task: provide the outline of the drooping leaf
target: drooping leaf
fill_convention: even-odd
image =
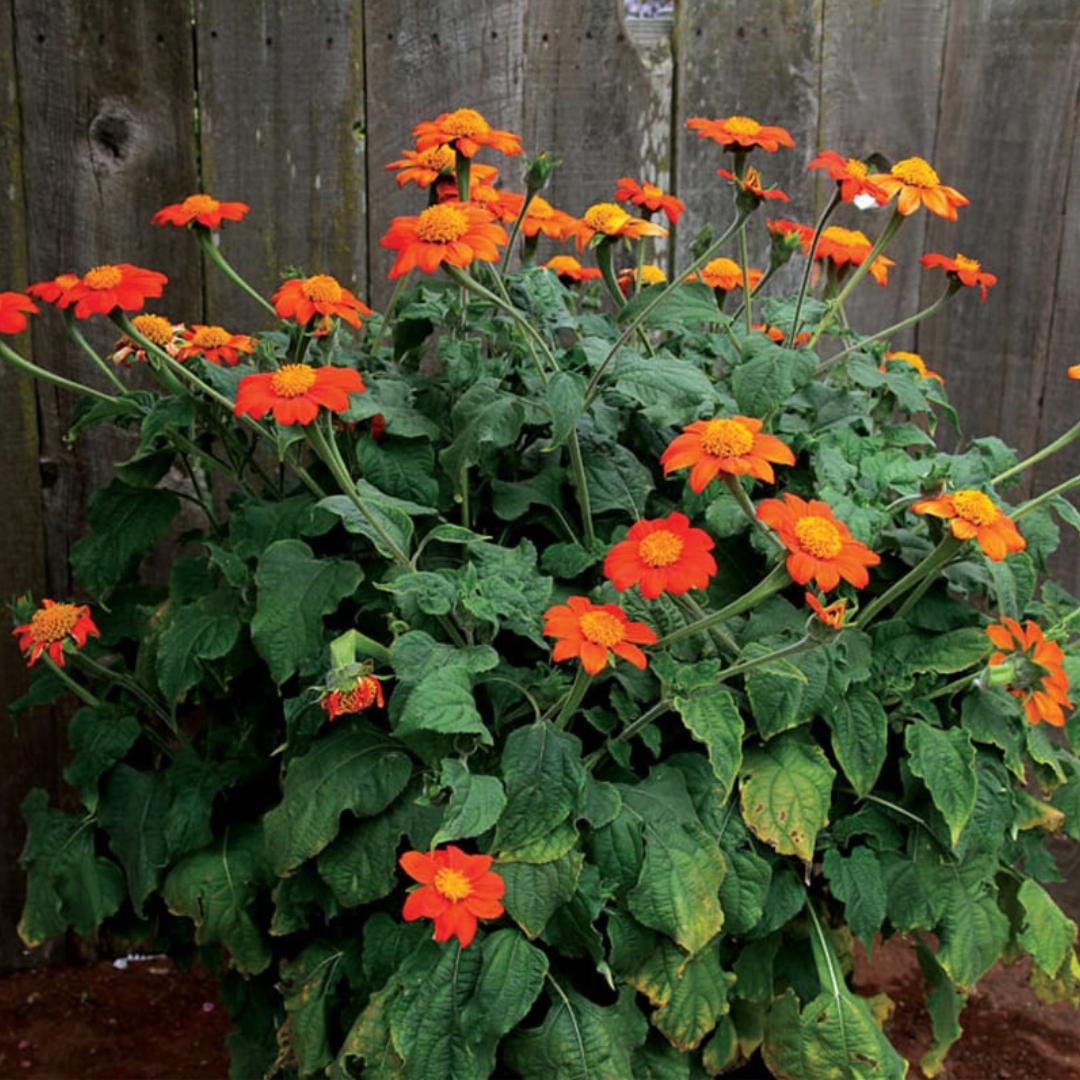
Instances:
[[[471,676],[463,666],[452,666],[431,672],[409,691],[394,731],[400,738],[420,732],[436,732],[444,734],[476,734],[482,743],[490,745],[492,738],[477,708],[473,694]]]
[[[967,995],[958,993],[934,955],[923,942],[917,944],[917,957],[925,980],[930,988],[926,997],[926,1006],[931,1018],[933,1041],[919,1062],[919,1066],[928,1077],[933,1078],[941,1072],[948,1050],[961,1036],[963,1031],[958,1020],[967,1000]]]
[[[905,730],[905,745],[909,755],[908,763],[913,773],[924,781],[935,805],[947,822],[954,848],[974,809],[977,791],[977,778],[975,770],[975,752],[968,734],[961,728],[938,729],[922,721],[916,721]]]
[[[865,686],[854,686],[825,713],[832,732],[831,745],[835,757],[858,796],[863,797],[873,789],[886,758],[888,731],[887,716],[877,696]]]
[[[1019,943],[1032,957],[1046,975],[1052,978],[1058,973],[1077,941],[1077,924],[1067,917],[1042,886],[1033,880],[1027,878],[1019,888],[1018,898],[1024,910],[1024,923],[1018,939]]]
[[[72,759],[64,771],[64,780],[81,791],[84,806],[92,813],[96,810],[98,801],[98,782],[101,775],[123,758],[134,744],[140,733],[140,725],[136,719],[122,714],[112,706],[82,707],[72,716],[68,731],[68,742],[72,752]]]
[[[331,1061],[330,1044],[333,1020],[333,990],[344,975],[346,959],[344,951],[318,939],[306,947],[294,960],[281,962],[281,992],[288,1019],[288,1041],[302,1075],[314,1075]]]
[[[693,737],[706,746],[711,767],[720,787],[717,797],[723,802],[728,798],[742,763],[742,742],[745,725],[731,693],[722,687],[705,694],[683,698],[675,697],[673,704]]]
[[[862,940],[865,947],[870,950],[875,933],[880,929],[886,914],[886,893],[879,862],[873,851],[867,847],[858,847],[845,859],[836,848],[827,851],[823,860],[824,872],[829,881],[830,890],[845,906],[845,918],[853,933]]]
[[[540,864],[526,863],[498,863],[496,869],[507,885],[504,902],[507,912],[531,940],[542,934],[550,918],[559,907],[570,900],[576,891],[583,864],[582,852],[570,852],[554,860]]]
[[[470,773],[466,765],[457,759],[448,759],[443,763],[440,784],[452,792],[441,825],[432,841],[433,847],[452,841],[479,836],[496,824],[507,802],[502,783],[498,777]]]
[[[235,596],[229,592],[217,591],[197,600],[168,610],[158,641],[156,660],[158,685],[169,701],[175,701],[199,683],[204,674],[199,661],[218,659],[227,655],[238,640],[241,630]]]

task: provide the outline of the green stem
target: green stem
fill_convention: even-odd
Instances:
[[[591,506],[591,502],[581,449],[576,429],[570,433],[567,442],[582,521],[584,546],[591,551],[595,544],[596,539]]]
[[[1014,521],[1034,511],[1050,500],[1080,485],[1080,473],[1042,493],[1025,504],[1013,513],[1012,517]]]
[[[355,647],[358,652],[371,658],[382,664],[389,666],[391,662],[391,653],[385,646],[354,629],[352,640]]]
[[[779,547],[783,546],[778,538],[759,518],[751,501],[737,476],[725,473],[724,481],[729,491],[735,499],[744,515],[759,533],[767,539],[771,544]]]
[[[766,272],[749,294],[750,298],[756,298],[762,291],[767,284],[780,268],[779,266],[771,265]],[[746,303],[746,294],[744,289],[744,294],[743,299],[733,313],[731,317],[733,321],[737,321],[743,313]]]
[[[672,700],[663,699],[651,707],[637,719],[627,726],[614,737],[614,742],[622,742],[630,740],[660,716],[672,708]]]
[[[924,578],[934,574],[949,561],[961,548],[962,542],[949,534],[920,562],[863,610],[854,626],[863,631],[880,611],[917,584]]]
[[[592,681],[592,677],[586,672],[583,666],[579,666],[573,683],[564,700],[559,713],[554,722],[557,728],[564,729],[568,726],[569,722],[578,709]]]
[[[455,146],[455,171],[457,180],[459,201],[468,202],[470,198],[470,182],[471,160]]]
[[[684,613],[688,614],[692,621],[703,619],[707,617],[707,613],[693,598],[689,593],[677,595],[671,597],[677,606],[683,609]],[[733,653],[738,653],[738,646],[734,639],[721,626],[713,626],[710,630],[711,635],[719,647]]]
[[[931,700],[950,695],[969,686],[978,677],[978,673],[963,675],[931,693],[924,696],[923,700]]]
[[[0,355],[14,367],[33,377],[38,378],[78,394],[86,394],[98,400],[113,403],[120,401],[117,397],[55,374],[28,361],[0,340]],[[133,411],[137,411],[137,407],[132,404]]]
[[[126,394],[127,388],[107,363],[88,342],[77,326],[71,309],[67,309],[63,312],[65,329],[72,339],[103,373],[107,379],[122,394]]]
[[[500,264],[499,271],[500,277],[505,277],[508,271],[513,249],[523,221],[531,204],[538,192],[527,189],[521,209],[512,227],[504,254]]]
[[[139,700],[156,716],[164,722],[171,723],[170,712],[161,705],[140,685],[131,677],[111,669],[99,663],[84,653],[79,652],[74,657],[76,664],[88,672],[122,687]]]
[[[50,669],[60,680],[66,686],[81,700],[86,704],[92,707],[97,707],[101,705],[101,701],[88,690],[76,682],[66,671],[53,661],[46,652],[41,655]]]
[[[1080,437],[1080,420],[1062,435],[1037,452],[999,474],[990,481],[991,485],[996,485],[1028,469],[1067,446]]]
[[[745,325],[747,336],[752,332],[752,294],[750,286],[748,246],[746,235],[745,221],[738,230],[738,244],[743,286],[743,309],[745,317]]]
[[[370,354],[376,358],[380,346],[390,322],[390,318],[396,304],[404,288],[412,276],[412,271],[402,275],[398,278],[388,302],[377,334],[370,348]]]
[[[719,672],[713,684],[704,691],[696,691],[687,696],[694,697],[711,691],[716,685],[729,679],[765,664],[774,662],[818,647],[824,643],[824,638],[820,640],[806,636],[791,644],[764,655],[735,664]]]
[[[195,231],[204,252],[209,260],[215,264],[227,278],[252,298],[277,319],[277,313],[272,305],[239,274],[224,257],[215,243],[210,230],[206,227],[195,225]]]
[[[626,301],[620,289],[614,272],[613,259],[613,250],[614,244],[612,240],[603,240],[595,249],[595,254],[601,273],[603,281],[612,300],[617,314],[625,307]]]
[[[832,198],[817,221],[811,240],[801,281],[790,332],[785,344],[785,348],[792,348],[798,333],[801,316],[801,311],[807,290],[817,244],[829,218],[841,201],[840,191],[838,186]]]

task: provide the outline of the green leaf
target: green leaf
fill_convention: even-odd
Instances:
[[[574,372],[558,371],[550,378],[544,391],[545,401],[552,414],[551,450],[563,444],[575,430],[584,406],[585,381],[580,374]]]
[[[863,797],[873,789],[885,761],[887,750],[888,726],[887,716],[877,696],[865,686],[855,686],[834,702],[832,709],[826,712],[825,717],[831,729],[831,746],[837,761],[858,796]]]
[[[460,666],[474,675],[496,668],[499,662],[499,654],[489,646],[477,646],[461,649],[436,641],[423,631],[409,631],[396,638],[391,646],[391,663],[399,681],[410,686],[415,685],[432,673],[445,667]]]
[[[316,941],[309,945],[292,961],[284,960],[281,965],[281,993],[288,1020],[288,1042],[303,1076],[314,1075],[331,1061],[330,1041],[334,1014],[332,995],[335,987],[345,974],[344,953],[323,941]]]
[[[467,612],[497,629],[506,629],[547,647],[541,635],[541,613],[548,604],[551,596],[552,579],[537,575],[537,550],[529,540],[523,540],[514,548],[478,541],[468,544],[469,563],[462,575],[465,587],[461,602]]]
[[[995,746],[1003,752],[1005,764],[1017,779],[1024,783],[1026,778],[1023,757],[1024,741],[1022,729],[1018,722],[1017,702],[1002,689],[986,690],[974,689],[965,694],[961,707],[961,723],[973,741]]]
[[[396,437],[409,438],[428,437],[435,438],[439,436],[439,425],[413,406],[413,391],[404,380],[397,376],[381,378],[364,372],[367,393],[350,395],[350,406],[343,418],[352,422],[368,419],[378,414],[384,415],[387,433]]]
[[[757,727],[763,739],[768,740],[780,733],[811,720],[809,712],[801,708],[808,681],[807,676],[796,666],[784,660],[762,665],[748,673],[745,680],[746,690]],[[743,651],[748,660],[768,651],[763,645]]]
[[[1065,915],[1042,886],[1033,880],[1027,878],[1020,887],[1018,897],[1025,913],[1022,930],[1018,938],[1019,943],[1034,959],[1036,963],[1048,977],[1054,978],[1070,954],[1077,939],[1077,925]]]
[[[176,701],[204,678],[204,672],[199,661],[218,659],[227,655],[237,642],[241,631],[241,622],[237,617],[235,596],[230,592],[218,591],[189,604],[168,608],[158,640],[156,663],[158,685],[169,701]]]
[[[131,486],[115,478],[110,484],[91,495],[88,506],[89,531],[71,548],[70,561],[73,574],[93,594],[101,593],[120,583],[132,563],[149,553],[166,534],[179,508],[179,500],[173,492]]]
[[[368,727],[360,726],[352,728],[340,728],[316,739],[306,754],[291,761],[285,777],[282,802],[266,814],[264,820],[268,853],[275,873],[283,876],[324,849],[337,834],[340,815],[347,810],[359,817],[369,817],[380,813],[402,792],[412,773],[412,763],[399,744]]]
[[[575,543],[556,543],[545,547],[540,558],[540,566],[543,571],[563,580],[571,580],[577,577],[590,567],[601,561],[604,556],[602,552],[589,551]]]
[[[81,708],[72,716],[68,731],[68,741],[73,758],[64,771],[64,780],[81,791],[84,807],[93,814],[98,803],[98,781],[101,775],[124,757],[138,738],[141,729],[138,721],[132,717],[123,715],[114,707],[107,705]]]
[[[931,1018],[933,1041],[919,1062],[920,1069],[931,1079],[941,1072],[948,1051],[964,1032],[958,1021],[968,996],[958,993],[934,955],[923,942],[919,942],[916,948],[918,961],[925,981],[930,988],[926,996],[926,1006]]]
[[[571,899],[576,891],[583,864],[583,853],[570,852],[553,861],[541,864],[523,863],[498,863],[496,870],[506,883],[504,903],[508,914],[532,940],[539,937],[557,908]]]
[[[398,599],[399,607],[406,619],[417,610],[429,615],[445,615],[451,611],[458,594],[458,584],[448,576],[434,571],[404,572],[387,581],[376,583],[377,588],[392,593]]]
[[[683,425],[697,418],[716,400],[716,393],[708,377],[694,364],[662,351],[656,355],[646,358],[624,353],[616,360],[612,368],[612,381],[617,392],[628,397],[639,405],[645,418],[657,426]]]
[[[867,950],[871,949],[874,936],[883,924],[886,913],[886,893],[879,862],[873,851],[867,847],[858,847],[845,859],[836,848],[825,852],[823,866],[832,894],[845,905],[845,918],[853,933],[861,939]]]
[[[415,530],[413,517],[436,514],[436,509],[388,495],[361,478],[354,483],[366,510],[366,515],[347,495],[335,495],[324,498],[317,504],[318,508],[339,518],[344,528],[352,534],[365,536],[385,559],[397,559],[394,547],[400,552],[409,552]]]
[[[440,783],[443,788],[449,788],[451,793],[440,828],[432,840],[432,845],[437,846],[452,841],[477,837],[493,827],[498,820],[506,804],[506,797],[502,783],[497,777],[470,773],[465,762],[449,758],[443,762]]]
[[[593,513],[598,514],[610,511],[620,511],[637,518],[645,516],[647,497],[654,487],[652,474],[631,451],[621,444],[587,448],[585,455],[585,472]]]
[[[435,464],[435,454],[431,443],[425,440],[388,437],[379,443],[367,437],[356,441],[356,456],[361,475],[377,488],[391,496],[408,500],[414,499],[425,505],[434,505],[440,496]]]
[[[962,991],[969,991],[976,983],[997,961],[1009,940],[1009,921],[999,908],[992,895],[975,895],[954,881],[945,896],[944,910],[940,933],[941,946],[938,955],[939,961],[952,980]]]
[[[251,624],[252,639],[256,649],[266,662],[274,681],[279,685],[296,673],[312,673],[316,668],[324,647],[323,616],[333,613],[342,601],[353,593],[362,577],[359,567],[354,563],[315,557],[308,545],[298,540],[280,540],[269,546],[261,557],[255,579],[258,587],[256,611]]]
[[[474,734],[479,736],[482,744],[491,745],[492,738],[476,706],[472,688],[472,677],[463,666],[453,666],[431,672],[409,691],[395,729],[395,735],[403,737],[420,732],[436,732],[444,734]]]
[[[728,317],[722,314],[718,307],[712,288],[702,282],[684,282],[650,312],[643,324],[652,327],[675,328],[683,331],[688,323],[697,322],[719,323],[728,321]],[[633,319],[661,293],[667,288],[667,283],[643,287],[619,312],[619,322],[627,323]]]
[[[745,729],[742,717],[730,692],[718,687],[707,694],[685,698],[675,697],[673,704],[693,737],[706,746],[710,765],[719,785],[718,800],[726,802],[742,763],[742,741]]]
[[[472,997],[466,1005],[462,1017],[464,1028],[474,1033],[472,1037],[491,1046],[495,1040],[510,1032],[526,1015],[540,994],[549,966],[548,960],[543,952],[529,943],[515,929],[503,928],[489,935],[482,942],[482,964]]]
[[[740,413],[753,417],[763,417],[787,401],[797,389],[811,377],[816,367],[816,359],[805,350],[787,350],[766,340],[754,350],[754,355],[735,369],[731,377],[731,385]]]
[[[761,920],[772,877],[772,868],[768,862],[750,850],[724,848],[725,857],[729,865],[729,870],[721,884],[719,896],[724,916],[724,928],[726,933],[735,937],[742,936],[753,930]]]
[[[314,501],[308,494],[294,496],[277,502],[246,501],[230,514],[229,530],[233,551],[244,559],[258,556],[272,544],[280,540],[320,535],[333,526],[334,520],[330,514],[318,510]]]
[[[958,728],[944,730],[933,727],[922,721],[915,721],[905,730],[905,746],[909,755],[909,765],[913,774],[924,781],[935,805],[949,826],[952,846],[955,846],[974,809],[977,791],[977,778],[975,770],[975,751],[967,732]]]
[[[517,439],[525,419],[524,408],[516,397],[501,390],[495,378],[482,378],[474,383],[454,404],[450,416],[454,439],[439,455],[447,475],[456,480],[465,469],[477,463],[486,447],[501,448],[511,446]]]
[[[817,833],[827,824],[831,792],[835,773],[821,749],[805,731],[794,731],[778,736],[764,746],[746,751],[740,777],[740,805],[743,819],[754,834],[782,855],[796,855],[805,862],[811,862]]]

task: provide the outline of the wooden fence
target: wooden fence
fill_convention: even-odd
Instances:
[[[626,20],[616,0],[0,0],[0,290],[106,261],[129,261],[168,273],[168,314],[186,321],[220,321],[240,331],[265,325],[261,310],[196,261],[193,241],[148,225],[153,210],[199,189],[253,205],[249,219],[223,235],[229,257],[257,286],[269,291],[289,264],[335,274],[376,305],[385,299],[389,254],[377,245],[391,215],[416,211],[417,198],[399,192],[382,166],[409,145],[412,124],[462,104],[479,108],[493,123],[522,133],[529,152],[550,148],[561,161],[550,199],[572,213],[607,197],[621,174],[650,178],[691,205],[671,252],[678,259],[705,220],[723,221],[730,197],[714,175],[718,150],[685,131],[687,117],[743,112],[790,128],[798,148],[769,158],[767,174],[795,196],[790,214],[808,221],[816,210],[804,166],[817,150],[926,156],[973,203],[954,225],[920,213],[902,231],[888,289],[865,285],[853,321],[869,329],[928,303],[942,283],[919,269],[916,256],[925,250],[971,253],[1002,279],[984,308],[968,293],[906,340],[945,375],[969,436],[998,434],[1025,452],[1064,430],[1077,416],[1080,386],[1065,381],[1065,366],[1080,360],[1080,131],[1080,19],[1072,0],[679,0],[673,19]],[[64,394],[1,371],[0,498],[8,522],[0,533],[0,594],[68,595],[67,551],[84,530],[85,496],[108,477],[123,443],[117,436],[93,432],[72,452],[63,441],[73,402]],[[32,784],[59,788],[60,718],[13,733],[0,724],[0,964],[20,959],[11,928],[19,903],[17,876],[10,871],[23,837],[15,806]],[[32,356],[56,371],[94,380],[51,316],[33,322]],[[24,687],[21,660],[12,644],[0,648],[0,707]],[[1033,480],[1039,489],[1078,471],[1080,453],[1053,458]],[[1076,583],[1078,547],[1070,545],[1057,564]]]

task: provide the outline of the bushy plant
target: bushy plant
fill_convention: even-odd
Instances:
[[[192,229],[207,257],[281,322],[256,335],[177,323],[143,309],[163,292],[164,276],[123,263],[34,285],[29,294],[57,307],[111,387],[94,391],[35,366],[1,343],[7,361],[83,394],[72,431],[110,422],[138,434],[139,449],[90,500],[88,533],[72,548],[71,567],[90,604],[19,601],[14,610],[35,681],[17,713],[73,692],[68,778],[85,811],[62,813],[38,790],[26,796],[28,896],[19,931],[30,946],[73,928],[211,967],[233,1017],[233,1074],[437,1077],[681,1077],[728,1072],[759,1052],[776,1077],[900,1077],[908,1068],[881,1030],[888,1001],[862,999],[847,986],[855,944],[898,933],[916,938],[935,1038],[921,1067],[939,1071],[967,995],[993,963],[1031,954],[1033,984],[1045,998],[1078,997],[1076,929],[1043,887],[1058,878],[1046,835],[1080,836],[1079,730],[1067,694],[1080,662],[1069,635],[1078,604],[1044,572],[1062,523],[1080,526],[1063,484],[1013,508],[1002,501],[1010,483],[1080,429],[1023,462],[997,437],[938,449],[938,421],[956,424],[942,381],[916,354],[886,352],[891,337],[955,296],[996,284],[972,259],[927,255],[924,264],[945,271],[942,299],[896,326],[866,336],[848,325],[843,303],[866,274],[887,282],[885,247],[912,212],[954,217],[967,201],[915,157],[881,173],[827,151],[813,161],[837,186],[815,228],[780,219],[751,233],[760,205],[785,199],[749,164],[792,145],[788,132],[741,117],[689,122],[713,142],[734,193],[735,216],[714,241],[706,229],[672,283],[645,253],[685,209],[654,186],[623,178],[617,198],[574,219],[540,197],[553,165],[543,154],[527,166],[524,196],[501,190],[475,152],[521,153],[518,138],[464,109],[416,127],[417,145],[393,165],[431,199],[420,215],[395,219],[385,237],[397,286],[383,317],[325,273],[292,276],[267,303],[227,263],[214,233],[248,209],[198,194],[159,213],[159,225]],[[80,319],[111,316],[123,333],[114,365],[84,343]],[[854,201],[885,217],[876,241],[827,221]],[[800,250],[807,263],[796,295],[766,298],[765,283]],[[25,294],[0,296],[0,333],[18,333],[36,306]],[[142,581],[140,563],[165,541],[175,553],[167,588]],[[539,242],[576,240],[578,252],[535,265]],[[136,364],[154,389],[128,388]],[[748,263],[768,243],[766,270]]]

